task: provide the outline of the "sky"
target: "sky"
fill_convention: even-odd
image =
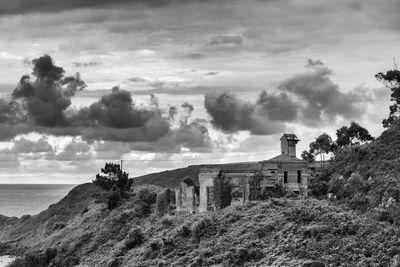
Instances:
[[[321,133],[328,133],[335,140],[336,130],[354,120],[369,130],[374,137],[384,131],[381,122],[389,113],[390,91],[375,79],[375,74],[393,68],[394,59],[399,58],[400,28],[400,2],[396,0],[379,1],[365,0],[310,1],[302,0],[116,0],[24,0],[0,1],[0,160],[0,183],[80,183],[90,181],[106,162],[123,162],[123,167],[132,177],[154,172],[199,164],[266,160],[280,153],[279,139],[283,133],[295,133],[300,139],[297,150],[298,157]]]

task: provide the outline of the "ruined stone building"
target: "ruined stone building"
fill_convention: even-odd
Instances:
[[[254,199],[255,191],[260,192],[273,188],[281,187],[288,191],[303,197],[307,197],[308,179],[308,162],[297,158],[296,155],[296,144],[300,141],[295,134],[284,134],[281,138],[281,154],[268,160],[257,162],[251,162],[227,164],[221,164],[199,165],[200,171],[198,178],[199,186],[196,186],[191,179],[184,179],[176,190],[176,204],[178,212],[188,212],[190,213],[203,212],[216,209],[217,196],[215,194],[216,179],[222,176],[226,178],[232,187],[232,195],[238,195],[241,201],[245,202]]]

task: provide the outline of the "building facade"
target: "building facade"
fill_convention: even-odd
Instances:
[[[216,177],[221,174],[228,178],[235,194],[239,195],[241,201],[246,202],[252,199],[251,183],[255,177],[257,177],[259,192],[264,192],[268,189],[279,187],[283,188],[288,192],[292,192],[302,197],[307,197],[309,171],[308,173],[308,162],[301,160],[296,157],[296,144],[300,141],[295,134],[284,134],[281,138],[281,154],[268,160],[257,162],[251,162],[230,164],[208,165],[200,165],[198,196],[193,186],[189,189],[186,185],[182,185],[177,189],[176,194],[177,211],[184,211],[203,212],[215,209],[215,202],[214,189]],[[194,199],[198,198],[198,203],[193,203],[191,193],[188,193],[184,200],[182,192],[188,190],[194,194]]]

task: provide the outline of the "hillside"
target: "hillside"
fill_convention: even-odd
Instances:
[[[181,179],[191,177],[197,184],[200,165],[138,177],[132,192],[112,211],[107,210],[107,197],[109,193],[89,184],[77,186],[63,199],[38,215],[19,218],[0,216],[0,253],[23,255],[12,267],[71,266],[237,266],[377,266],[399,266],[400,254],[400,182],[398,178],[400,149],[400,126],[394,125],[371,143],[359,146],[347,147],[337,152],[328,166],[316,172],[313,178],[312,190],[331,191],[338,197],[332,200],[320,199],[272,198],[266,201],[256,201],[248,203],[238,203],[219,211],[190,215],[166,215],[160,218],[155,215],[155,195],[166,187],[176,187]],[[257,163],[220,164],[219,168],[254,168]],[[380,206],[385,195],[386,199],[393,197],[394,201],[387,209]],[[320,183],[325,183],[325,190],[321,190]]]
[[[182,168],[155,173],[148,174],[141,176],[135,178],[135,184],[137,185],[152,184],[161,186],[171,188],[177,187],[181,181],[185,178],[190,178],[194,181],[197,186],[198,184],[198,180],[199,168],[195,166],[189,166],[191,167]]]
[[[236,204],[221,211],[192,215],[167,215],[161,218],[154,215],[154,193],[162,189],[155,186],[139,189],[114,210],[109,212],[103,200],[105,193],[89,184],[84,184],[74,189],[61,201],[38,215],[19,219],[2,220],[0,225],[2,254],[21,251],[28,252],[17,266],[143,266],[208,266],[212,265],[231,266],[320,266],[327,264],[346,266],[386,266],[395,255],[400,254],[400,229],[387,222],[380,222],[373,213],[356,213],[345,205],[337,205],[324,200],[308,199],[304,200],[283,198],[243,204]]]
[[[198,178],[199,173],[202,166],[208,166],[212,165],[221,169],[237,170],[256,170],[260,167],[258,162],[238,162],[236,163],[217,164],[197,165],[192,165],[185,168],[182,168],[144,175],[143,176],[135,177],[135,184],[139,185],[150,184],[157,185],[170,188],[174,188],[178,186],[181,181],[186,178],[192,179],[196,185],[199,185]]]

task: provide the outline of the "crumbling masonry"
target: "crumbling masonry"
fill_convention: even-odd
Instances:
[[[198,188],[191,179],[184,179],[176,190],[176,202],[177,212],[182,212],[195,213],[222,208],[230,204],[230,199],[234,196],[239,196],[240,201],[245,202],[257,199],[257,196],[268,189],[280,187],[287,191],[303,197],[307,197],[308,181],[308,162],[296,158],[296,144],[300,141],[295,134],[284,134],[281,138],[281,154],[268,160],[257,162],[251,162],[230,164],[208,165],[200,165],[199,186]],[[221,181],[222,178],[225,186],[222,186]],[[232,195],[227,197],[227,192]],[[227,182],[230,186],[228,190]]]

